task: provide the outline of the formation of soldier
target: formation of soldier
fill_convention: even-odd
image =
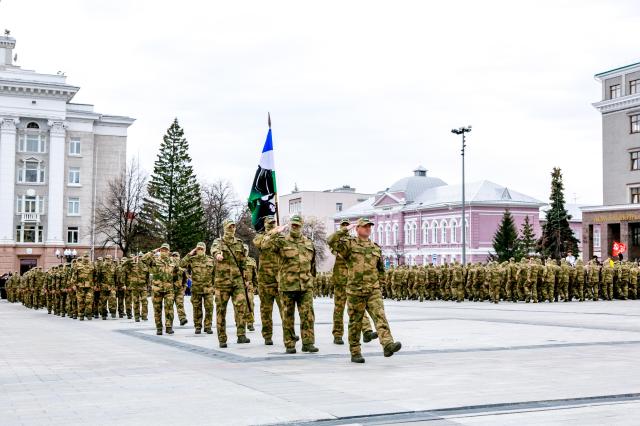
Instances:
[[[594,258],[585,264],[582,260],[577,260],[574,265],[563,259],[558,262],[553,259],[525,258],[518,262],[513,259],[506,262],[471,263],[464,266],[457,262],[440,265],[409,266],[403,265],[386,269],[383,296],[388,299],[399,300],[430,300],[490,302],[497,303],[502,301],[534,303],[543,302],[630,299],[638,299],[638,282],[640,275],[640,265],[636,262],[607,260],[600,265]],[[333,272],[319,274],[315,291],[316,297],[333,297],[336,292],[335,279],[331,276],[336,274],[335,268]]]

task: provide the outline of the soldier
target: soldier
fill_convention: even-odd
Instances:
[[[162,313],[164,305],[165,323],[166,334],[175,334],[172,327],[173,323],[174,313],[173,307],[174,303],[173,299],[174,295],[173,283],[177,276],[179,271],[177,262],[170,255],[170,248],[169,244],[163,243],[160,248],[143,255],[141,261],[145,264],[148,269],[152,286],[153,296],[154,317],[157,331],[156,335],[162,335],[163,324],[162,323]]]
[[[204,307],[204,331],[208,334],[212,334],[212,323],[214,306],[213,302],[214,292],[214,259],[206,254],[206,244],[203,242],[199,242],[194,250],[188,253],[180,262],[180,266],[189,271],[191,279],[191,300],[193,311],[193,317],[195,328],[195,334],[201,334],[203,319],[203,305]]]
[[[611,265],[611,262],[605,260],[602,270],[602,277],[601,281],[602,289],[602,296],[603,300],[611,301],[613,298],[613,280],[614,270]]]
[[[89,256],[86,254],[80,258],[74,261],[71,269],[72,281],[76,288],[77,306],[78,306],[77,313],[80,321],[82,321],[86,318],[88,320],[92,320],[95,271],[94,267],[89,260]]]
[[[187,279],[186,274],[183,269],[180,269],[176,275],[174,279],[173,285],[174,293],[174,301],[178,315],[181,327],[188,323],[184,306],[184,299],[186,288],[186,281]],[[176,264],[180,265],[180,256],[178,252],[173,252],[172,257]]]
[[[369,240],[373,223],[368,218],[360,218],[355,225],[351,225],[346,229],[341,229],[329,237],[328,243],[330,247],[337,252],[348,262],[349,276],[347,287],[349,319],[349,341],[351,357],[351,361],[357,363],[364,363],[360,348],[360,335],[364,311],[368,312],[374,320],[384,354],[387,358],[401,349],[401,342],[394,342],[385,315],[380,283],[384,278],[384,267],[382,261],[381,247]],[[357,237],[351,237],[347,231],[356,227]]]
[[[565,259],[561,259],[560,272],[558,276],[558,292],[557,297],[562,299],[565,302],[569,302],[571,299],[569,292],[569,284],[571,272],[571,267]]]
[[[148,319],[148,309],[147,288],[148,278],[147,269],[144,263],[140,261],[140,256],[135,256],[126,262],[124,266],[126,273],[127,279],[126,283],[127,289],[131,294],[133,310],[133,315],[135,322],[139,322],[140,320],[147,321]]]
[[[344,342],[342,337],[344,333],[344,313],[346,305],[347,295],[346,290],[348,278],[348,265],[344,258],[334,250],[332,252],[336,257],[332,273],[333,293],[334,302],[333,321],[333,328],[332,333],[334,337],[334,344],[343,345]],[[368,316],[364,314],[362,328],[365,344],[378,337],[377,333],[373,332]],[[346,229],[350,224],[349,220],[345,219],[340,224],[341,229]]]
[[[228,219],[223,222],[224,236],[215,240],[211,248],[211,254],[215,260],[214,271],[217,333],[220,347],[227,348],[226,319],[226,310],[230,298],[233,305],[237,334],[237,344],[251,343],[247,337],[244,316],[247,303],[243,279],[243,271],[245,267],[245,253],[242,241],[235,237],[236,226],[234,221]]]
[[[125,281],[126,277],[122,277],[121,274],[120,261],[113,259],[115,290],[117,307],[118,317],[123,319],[126,313],[130,319],[132,314],[130,314],[131,306],[127,307],[125,302],[127,298],[125,294],[126,290],[125,291],[126,286]]]
[[[266,345],[273,345],[272,335],[273,331],[273,308],[274,302],[277,304],[280,316],[282,320],[282,308],[278,292],[278,257],[274,250],[268,247],[265,243],[266,233],[273,229],[276,223],[274,216],[269,216],[264,219],[265,232],[258,233],[253,241],[254,245],[260,250],[258,266],[258,293],[260,301],[260,312],[262,325],[261,330]]]
[[[247,287],[247,292],[250,309],[247,309],[245,315],[245,321],[247,325],[247,329],[250,331],[254,331],[254,292],[258,285],[257,278],[257,265],[255,259],[249,255],[249,248],[247,244],[243,244],[246,258],[244,274],[245,272],[245,284]]]
[[[542,280],[543,280],[542,291],[542,301],[547,300],[551,303],[554,302],[556,282],[556,278],[560,272],[560,267],[557,266],[555,260],[550,257],[546,259]]]
[[[452,280],[451,284],[452,294],[456,294],[456,302],[459,303],[463,302],[465,297],[464,284],[464,270],[462,266],[455,258],[452,268]]]
[[[302,352],[318,352],[318,348],[315,347],[314,324],[315,319],[313,307],[313,285],[316,274],[315,251],[313,243],[302,234],[303,219],[299,215],[295,215],[290,218],[289,231],[285,237],[283,233],[285,226],[277,226],[267,234],[265,243],[277,253],[280,269],[279,292],[283,309],[283,336],[287,354],[296,353],[295,342],[294,321],[295,309],[297,305],[300,317],[302,342]]]
[[[110,313],[112,318],[116,317],[117,304],[116,287],[116,268],[111,255],[107,255],[104,259],[99,258],[97,269],[98,283],[100,290],[100,306],[99,310],[103,320],[106,320],[108,312]]]
[[[596,261],[593,259],[588,262],[587,269],[588,287],[590,290],[591,296],[593,301],[597,301],[599,297],[600,268]]]
[[[580,258],[576,263],[574,270],[574,283],[576,295],[580,302],[584,302],[585,299],[584,294],[584,287],[586,276],[586,272],[583,261]]]

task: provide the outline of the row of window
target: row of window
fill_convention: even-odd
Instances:
[[[16,227],[16,242],[25,243],[43,243],[43,225],[27,224],[21,224]],[[76,226],[67,228],[67,244],[75,244],[79,243],[79,228]]]
[[[47,152],[47,138],[46,134],[38,133],[23,133],[25,134],[20,134],[18,144],[18,152],[25,153],[37,153],[41,154]],[[73,156],[81,156],[81,143],[79,138],[73,138],[69,141],[68,148],[68,155]]]
[[[45,214],[45,197],[41,196],[31,196],[23,195],[16,198],[16,214],[29,213]],[[76,216],[80,214],[80,197],[67,197],[67,214],[71,216]]]
[[[34,183],[41,184],[45,183],[45,176],[46,168],[43,161],[33,158],[22,161],[17,170],[17,183]],[[69,167],[67,176],[68,180],[67,181],[69,185],[80,185],[80,167]]]
[[[460,224],[457,220],[453,219],[449,222],[443,220],[440,222],[434,221],[430,224],[425,222],[422,226],[422,234],[421,245],[434,244],[457,244],[460,236],[461,240],[461,228]],[[373,239],[379,244],[389,246],[398,244],[398,233],[399,229],[398,224],[386,224],[386,226],[379,226],[377,230],[377,238],[375,229],[372,233]],[[404,231],[404,245],[417,245],[417,224],[414,222],[405,224]],[[469,232],[468,222],[466,222],[466,235],[468,240]]]
[[[622,96],[621,84],[616,84],[609,87],[609,98],[614,99]],[[627,94],[630,95],[640,93],[640,79],[637,79],[629,81],[629,90]]]

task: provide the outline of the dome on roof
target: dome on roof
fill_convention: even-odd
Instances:
[[[438,178],[432,177],[428,177],[426,174],[427,170],[424,167],[420,166],[414,170],[414,175],[400,179],[391,186],[387,191],[390,192],[404,192],[407,201],[413,201],[422,193],[428,189],[435,187],[446,185],[446,182]]]

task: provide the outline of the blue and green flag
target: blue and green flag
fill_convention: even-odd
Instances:
[[[277,194],[272,136],[269,118],[269,129],[251,189],[248,201],[248,205],[252,215],[252,224],[255,230],[259,232],[264,229],[264,218],[268,216],[277,214],[276,194]]]

